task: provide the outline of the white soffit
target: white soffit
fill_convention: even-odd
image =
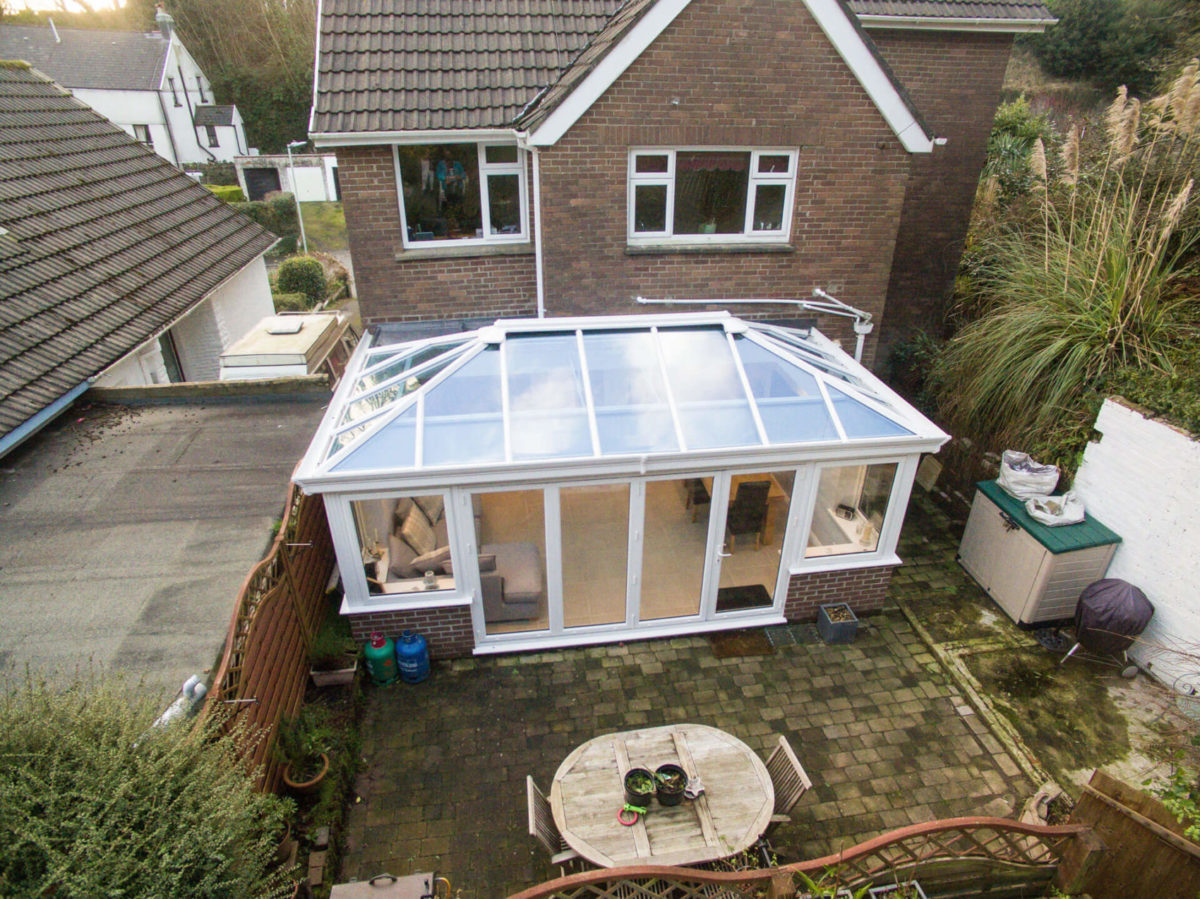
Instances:
[[[906,150],[913,153],[932,152],[933,141],[910,110],[893,82],[861,36],[838,0],[801,0],[879,110]],[[560,139],[689,4],[691,0],[660,0],[601,61],[546,120],[530,133],[528,143],[533,146],[550,146]]]

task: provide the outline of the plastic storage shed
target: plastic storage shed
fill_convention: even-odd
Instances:
[[[959,560],[963,567],[1013,620],[1024,627],[1073,618],[1080,591],[1103,577],[1121,538],[1089,514],[1084,523],[1050,528],[1035,521],[1026,513],[1023,503],[1004,492],[995,481],[979,482],[959,552]]]

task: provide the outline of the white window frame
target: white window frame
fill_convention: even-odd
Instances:
[[[628,159],[627,196],[627,241],[630,246],[727,244],[732,243],[785,243],[790,241],[798,163],[798,150],[786,148],[717,147],[694,147],[660,148],[640,147],[630,149]],[[743,232],[735,234],[674,234],[676,162],[678,152],[750,153],[750,165]],[[635,191],[640,186],[666,186],[666,203],[665,230],[654,232],[635,230]],[[753,230],[754,203],[758,186],[781,185],[786,188],[781,228],[773,230]],[[789,161],[787,173],[758,173],[759,159],[764,156],[786,156]],[[636,172],[638,157],[667,157],[667,172]]]
[[[505,141],[470,141],[461,139],[448,141],[421,141],[416,145],[425,146],[454,145],[474,142],[477,150],[482,237],[447,240],[409,240],[404,193],[399,157],[400,144],[393,145],[393,160],[398,206],[401,219],[403,248],[408,249],[435,250],[442,248],[506,245],[530,242],[526,152],[514,143]],[[520,231],[512,234],[491,234],[488,182],[489,175],[517,175],[520,219]],[[516,162],[508,163],[486,162],[487,147],[515,147],[517,152]]]
[[[150,148],[154,146],[152,133],[148,124],[136,123],[132,125],[134,131],[134,135],[137,140],[144,145]]]

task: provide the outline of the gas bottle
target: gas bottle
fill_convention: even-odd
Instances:
[[[392,639],[374,631],[370,636],[369,641],[365,649],[365,655],[367,668],[373,682],[378,685],[385,685],[393,683],[397,676],[396,658]]]
[[[425,637],[407,630],[402,633],[395,646],[395,651],[401,679],[406,683],[418,683],[426,679],[430,672],[430,662]]]

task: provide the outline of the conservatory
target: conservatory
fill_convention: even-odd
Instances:
[[[897,565],[896,544],[920,454],[937,450],[948,437],[816,329],[783,327],[717,313],[502,320],[475,330],[418,339],[399,339],[392,325],[376,326],[360,343],[295,479],[308,494],[322,494],[344,587],[343,610],[357,634],[414,628],[426,634],[435,656],[510,651],[765,625],[816,615],[816,603],[842,599],[863,611],[877,574]]]

